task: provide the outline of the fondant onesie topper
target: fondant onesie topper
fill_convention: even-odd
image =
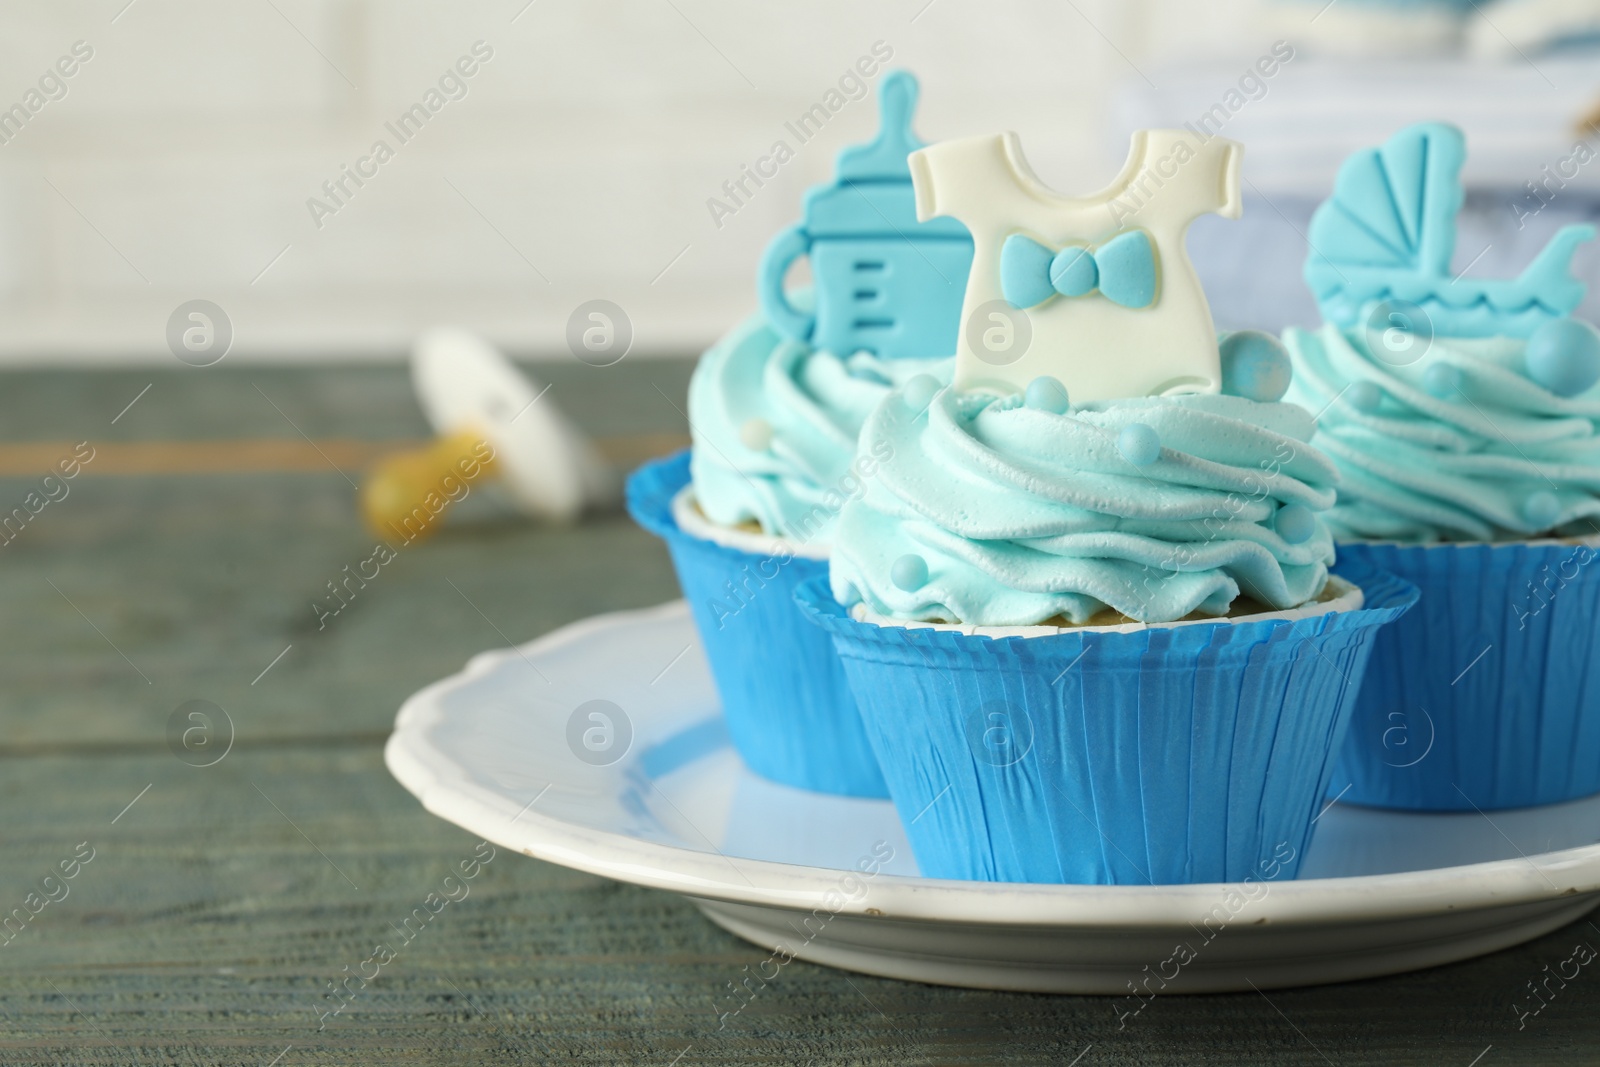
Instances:
[[[957,388],[1019,393],[1035,378],[1050,375],[1064,384],[1074,403],[1183,392],[1218,392],[1221,385],[1218,344],[1207,301],[1185,251],[1184,238],[1192,220],[1210,212],[1237,219],[1241,210],[1239,179],[1242,146],[1222,138],[1203,139],[1186,130],[1150,130],[1134,133],[1129,157],[1120,175],[1100,192],[1084,197],[1063,197],[1043,185],[1025,161],[1017,135],[1011,132],[935,144],[910,157],[919,220],[951,215],[969,228],[976,246],[963,306],[954,383]]]

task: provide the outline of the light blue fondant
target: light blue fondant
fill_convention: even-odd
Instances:
[[[1310,539],[1316,532],[1317,515],[1301,503],[1289,502],[1277,511],[1274,521],[1275,530],[1287,544],[1301,544]]]
[[[1056,414],[1066,414],[1070,409],[1070,399],[1067,391],[1059,380],[1050,376],[1040,376],[1028,384],[1024,396],[1025,406],[1038,410],[1046,411]]]
[[[1442,123],[1422,123],[1404,129],[1379,148],[1365,150],[1348,158],[1340,169],[1332,197],[1318,208],[1311,222],[1305,276],[1328,322],[1347,329],[1357,326],[1361,310],[1375,300],[1403,300],[1421,307],[1439,337],[1529,337],[1540,324],[1569,314],[1583,299],[1586,286],[1570,272],[1570,259],[1577,245],[1595,235],[1592,225],[1563,227],[1517,279],[1477,280],[1451,274],[1450,265],[1456,238],[1455,219],[1463,198],[1459,176],[1466,152],[1461,130]]]
[[[913,187],[907,182],[878,181],[874,182],[857,182],[842,186],[819,186],[808,192],[806,200],[804,229],[813,239],[869,237],[882,240],[889,236],[890,226],[885,220],[895,220],[897,225],[907,219],[915,220],[915,199]],[[950,232],[948,236],[959,237],[965,233],[964,229]]]
[[[1380,387],[1373,382],[1364,380],[1351,383],[1345,393],[1345,398],[1357,411],[1367,414],[1375,413],[1382,404],[1383,395]]]
[[[1423,388],[1429,395],[1439,399],[1449,399],[1460,394],[1464,380],[1462,373],[1456,366],[1447,363],[1435,362],[1424,371],[1422,382]]]
[[[1522,506],[1522,513],[1532,529],[1537,532],[1544,532],[1556,526],[1561,516],[1562,507],[1559,498],[1548,490],[1536,490],[1528,495]]]
[[[958,220],[949,217],[918,223],[907,155],[925,146],[910,125],[917,97],[917,80],[905,71],[887,73],[879,88],[881,128],[876,140],[841,151],[834,183],[813,187],[805,196],[803,221],[781,232],[767,247],[758,271],[758,292],[765,316],[784,336],[845,357],[864,350],[882,359],[944,357],[955,353],[961,308],[974,250],[970,234]],[[785,289],[785,277],[793,262],[807,254],[810,258],[815,291],[815,311],[795,308]]]
[[[1081,246],[1073,246],[1062,250],[1054,256],[1050,264],[1049,281],[1055,290],[1069,297],[1083,296],[1094,290],[1099,285],[1099,272],[1095,259],[1088,249]]]
[[[1223,393],[1262,402],[1277,402],[1287,391],[1292,379],[1292,366],[1286,349],[1275,336],[1261,331],[1243,330],[1222,336],[1219,346]]]
[[[1094,256],[1100,277],[1099,286],[1101,293],[1114,302],[1129,308],[1142,308],[1154,303],[1157,284],[1157,272],[1153,249],[1149,235],[1140,229],[1118,234],[1095,250]]]
[[[1525,352],[1528,373],[1533,380],[1558,396],[1573,397],[1586,392],[1600,380],[1600,334],[1588,323],[1571,319],[1558,319],[1542,324],[1529,338]]]
[[[929,574],[927,564],[921,555],[914,554],[906,554],[895,560],[891,567],[890,573],[891,581],[904,592],[915,592],[926,584]]]
[[[1141,230],[1127,230],[1094,248],[1073,244],[1058,252],[1023,234],[1011,234],[1002,245],[1000,270],[1002,295],[1014,308],[1031,308],[1059,294],[1073,299],[1097,291],[1117,304],[1134,310],[1153,304],[1159,279],[1153,248],[1148,234]]]
[[[1056,295],[1052,268],[1055,254],[1051,249],[1021,234],[1011,234],[1002,245],[1000,271],[1002,292],[1012,307],[1027,308],[1040,304]]]
[[[802,225],[796,224],[780,232],[767,246],[759,269],[758,282],[762,309],[768,322],[780,333],[792,340],[809,343],[818,314],[813,307],[797,307],[784,288],[784,279],[790,264],[810,249],[810,238]]]
[[[917,79],[907,71],[895,70],[885,74],[879,88],[880,129],[876,138],[868,143],[846,147],[838,154],[836,173],[839,181],[904,183],[909,190],[908,155],[926,146],[913,130],[913,122],[919,91]]]
[[[1160,437],[1157,431],[1149,425],[1141,423],[1131,423],[1120,431],[1117,440],[1118,450],[1124,458],[1137,467],[1146,467],[1155,462],[1160,456],[1162,446]]]

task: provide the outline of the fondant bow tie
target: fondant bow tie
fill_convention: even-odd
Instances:
[[[1153,249],[1147,232],[1138,229],[1121,232],[1097,247],[1070,245],[1057,252],[1022,234],[1011,234],[1003,244],[1000,267],[1002,295],[1016,308],[1031,308],[1058,294],[1069,297],[1083,296],[1097,290],[1112,302],[1131,309],[1148,307],[1154,300],[1157,286],[1157,268]]]

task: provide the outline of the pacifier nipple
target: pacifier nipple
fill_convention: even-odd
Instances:
[[[426,447],[386,458],[372,472],[361,493],[360,508],[370,529],[381,536],[411,542],[434,533],[448,507],[491,479],[506,501],[528,517],[557,523],[575,522],[585,510],[614,506],[620,494],[620,479],[586,436],[566,419],[548,392],[480,336],[458,329],[435,329],[418,337],[412,352],[412,377],[419,405],[438,437]]]
[[[391,455],[380,461],[369,475],[360,492],[360,509],[370,531],[380,537],[410,543],[433,535],[450,504],[465,498],[473,484],[496,473],[497,456],[483,433],[465,429],[436,439],[424,448]]]

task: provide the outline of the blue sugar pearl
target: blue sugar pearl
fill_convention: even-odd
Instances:
[[[1425,370],[1422,382],[1424,390],[1436,399],[1450,399],[1460,394],[1464,384],[1464,376],[1459,368],[1447,363],[1435,362]]]
[[[920,555],[906,554],[895,560],[890,569],[890,578],[894,585],[906,592],[914,592],[920,589],[926,584],[929,574],[926,562]]]
[[[1380,387],[1374,382],[1363,380],[1352,383],[1347,389],[1344,395],[1346,400],[1359,411],[1369,414],[1376,412],[1382,403],[1383,393]]]
[[[903,388],[902,396],[909,409],[919,413],[926,410],[937,392],[942,388],[937,379],[930,375],[922,374],[909,379]]]
[[[1222,374],[1222,392],[1261,402],[1276,402],[1285,395],[1292,379],[1292,365],[1286,349],[1275,336],[1261,331],[1246,330],[1229,333],[1220,341],[1219,352]]]
[[[1042,376],[1032,380],[1027,387],[1025,395],[1025,403],[1027,407],[1057,414],[1065,414],[1069,409],[1070,405],[1067,391],[1059,380],[1050,376]]]
[[[1561,514],[1561,505],[1555,494],[1547,490],[1540,490],[1532,493],[1524,500],[1521,510],[1524,518],[1536,533],[1549,530],[1555,525]]]
[[[1160,456],[1162,446],[1158,432],[1147,424],[1133,423],[1123,429],[1117,439],[1117,447],[1122,456],[1135,466],[1144,467],[1154,463]]]
[[[1275,515],[1275,528],[1280,537],[1289,544],[1300,544],[1310,539],[1315,532],[1316,522],[1314,513],[1307,507],[1298,503],[1287,503]]]
[[[1568,318],[1551,320],[1539,326],[1529,338],[1524,351],[1528,375],[1532,380],[1558,396],[1572,397],[1588,391],[1600,378],[1600,334],[1588,323]]]

